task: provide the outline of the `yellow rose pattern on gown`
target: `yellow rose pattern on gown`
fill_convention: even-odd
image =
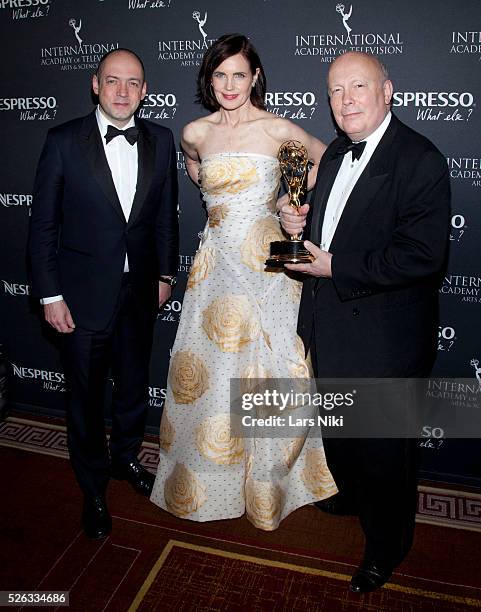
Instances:
[[[269,242],[283,238],[275,210],[280,178],[279,162],[274,157],[248,153],[219,153],[202,160],[199,177],[209,219],[189,274],[180,323],[172,352],[165,402],[160,429],[160,460],[151,499],[155,504],[179,517],[199,521],[235,518],[244,514],[257,527],[264,530],[275,530],[282,519],[299,507],[333,495],[337,490],[326,463],[322,441],[306,427],[297,438],[236,438],[230,433],[230,378],[301,378],[310,376],[309,366],[304,359],[302,342],[296,333],[301,284],[281,272],[266,272],[264,263],[269,253]]]

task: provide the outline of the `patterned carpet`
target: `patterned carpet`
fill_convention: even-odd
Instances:
[[[481,532],[481,494],[452,489],[446,489],[421,485],[419,489],[418,498],[417,522],[476,531]],[[0,424],[0,445],[59,457],[68,458],[65,427],[47,422],[36,421],[15,417],[9,417],[6,421]],[[144,466],[155,473],[158,460],[158,445],[152,442],[144,442],[139,458]]]
[[[26,420],[15,416],[0,425],[0,488],[3,492],[0,507],[0,590],[69,591],[69,612],[197,611],[268,612],[346,612],[366,610],[373,612],[458,612],[481,608],[481,495],[424,487],[420,490],[419,522],[414,548],[383,589],[360,597],[348,592],[347,584],[362,555],[363,538],[356,518],[350,517],[330,517],[308,505],[292,513],[275,532],[259,532],[243,517],[227,521],[196,523],[171,516],[132,491],[127,483],[111,481],[107,499],[113,519],[113,535],[102,541],[88,541],[80,528],[81,498],[68,462],[57,458],[66,458],[65,429],[59,422]],[[157,453],[154,442],[144,444],[141,461],[154,470]]]
[[[457,612],[481,608],[479,589],[419,580],[413,577],[398,575],[395,582],[376,592],[360,597],[350,594],[346,587],[350,576],[334,565],[330,570],[293,563],[260,557],[257,549],[251,555],[231,550],[222,550],[217,541],[211,541],[209,546],[168,538],[173,535],[168,529],[159,527],[145,531],[145,526],[116,518],[114,522],[115,535],[99,544],[86,543],[82,535],[78,535],[38,586],[39,590],[60,589],[59,585],[70,591],[70,611],[139,611],[146,612],[180,610],[244,612],[248,610],[297,612],[369,610],[373,612],[417,611],[430,612]],[[152,567],[135,595],[130,589],[138,578],[140,569]],[[153,543],[163,551],[156,559],[153,550]],[[313,566],[320,563],[310,559]]]
[[[278,562],[186,543],[180,541],[170,540],[154,566],[131,606],[128,612],[159,610],[166,605],[168,609],[178,609],[189,595],[196,600],[197,609],[208,610],[273,610],[280,609],[293,611],[320,610],[330,611],[359,609],[364,606],[372,611],[417,610],[450,611],[481,607],[481,599],[433,591],[404,585],[390,583],[381,591],[367,595],[361,604],[360,598],[349,593],[345,587],[350,578],[349,575],[282,562]],[[183,588],[182,599],[179,595],[179,585],[189,584],[188,592]]]

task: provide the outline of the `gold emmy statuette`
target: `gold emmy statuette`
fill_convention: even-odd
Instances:
[[[304,145],[298,141],[286,141],[281,146],[277,156],[282,174],[288,189],[289,205],[298,210],[302,205],[301,199],[306,195],[306,181],[308,161],[308,154]],[[265,264],[269,267],[282,267],[287,263],[311,263],[314,258],[304,246],[301,234],[290,236],[289,240],[270,242],[270,255]]]

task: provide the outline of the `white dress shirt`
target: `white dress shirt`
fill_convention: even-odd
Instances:
[[[366,145],[360,159],[353,160],[351,150],[345,154],[337,175],[333,184],[326,207],[322,228],[321,243],[320,248],[325,251],[329,250],[334,235],[350,194],[368,163],[387,128],[391,119],[391,112],[388,112],[383,121],[377,129],[365,139]]]
[[[98,105],[96,112],[96,118],[108,164],[111,172],[113,181],[126,221],[128,221],[130,214],[136,190],[138,167],[138,155],[137,142],[133,145],[129,144],[125,137],[120,135],[114,138],[107,144],[105,138],[109,124],[111,124]],[[62,295],[58,295],[40,299],[41,304],[47,304],[64,299]],[[123,130],[136,125],[133,116],[127,125],[122,128]],[[126,254],[124,266],[124,272],[129,272],[128,259]]]

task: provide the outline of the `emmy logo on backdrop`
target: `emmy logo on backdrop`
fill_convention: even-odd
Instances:
[[[293,140],[284,142],[279,149],[278,159],[281,172],[288,189],[289,204],[296,210],[303,206],[302,198],[306,195],[307,172],[309,159],[307,150],[301,142]],[[281,268],[287,263],[311,263],[314,258],[305,247],[301,235],[292,235],[289,240],[270,242],[270,256],[265,263],[269,267]]]
[[[200,11],[194,11],[192,15],[193,19],[198,22],[198,27],[200,32],[203,37],[203,41],[204,45],[205,45],[207,34],[203,28],[207,21],[207,13],[206,11],[204,17],[201,21]]]
[[[336,7],[336,11],[341,15],[343,23],[348,35],[349,35],[352,29],[351,29],[347,23],[352,14],[352,5],[351,5],[348,13],[344,13],[345,6],[342,4],[337,4]]]
[[[83,41],[82,40],[79,35],[82,26],[82,22],[83,21],[79,20],[79,24],[77,27],[76,20],[72,18],[69,20],[69,24],[74,30],[75,35],[80,46],[81,46]]]
[[[477,359],[471,359],[470,364],[475,370],[475,374],[479,384],[480,390],[481,388],[481,367],[479,367],[479,360]]]

